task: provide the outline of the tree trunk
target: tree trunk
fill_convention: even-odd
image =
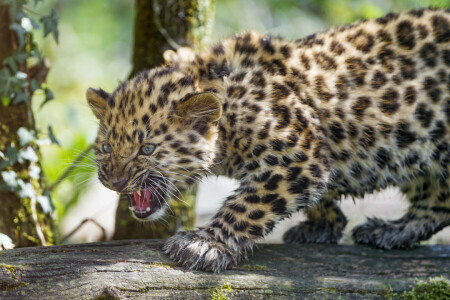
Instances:
[[[189,271],[173,263],[160,251],[163,241],[147,240],[128,240],[99,243],[18,249],[3,251],[0,255],[0,299],[7,299],[388,299],[397,298],[415,285],[416,280],[442,276],[449,279],[450,261],[450,246],[423,246],[408,250],[384,251],[367,247],[343,245],[273,245],[259,244],[249,260],[219,274],[197,271]],[[443,284],[440,289],[441,296],[432,293],[439,292],[430,288],[425,290],[427,299],[446,299],[442,296],[450,294],[450,285]]]
[[[5,234],[11,238],[16,247],[21,247],[41,245],[50,245],[54,243],[54,227],[52,217],[44,213],[36,198],[20,198],[16,193],[4,189],[0,189],[0,233]],[[19,128],[23,127],[30,131],[32,130],[36,132],[31,105],[31,95],[29,92],[27,101],[16,104],[11,103],[5,106],[0,103],[0,151],[5,154],[8,147],[19,148],[19,138],[17,132]],[[14,32],[10,29],[10,18],[8,6],[0,4],[0,62],[12,55],[17,47],[17,40]],[[43,191],[43,181],[41,175],[38,180],[31,178],[29,172],[30,162],[19,163],[17,162],[7,168],[7,171],[14,171],[18,177],[27,182],[31,182],[36,195],[42,195]],[[40,159],[39,149],[35,146],[31,146],[36,153]],[[0,186],[4,183],[1,175],[0,177]],[[20,66],[22,70],[27,71],[24,66]],[[40,166],[38,161],[35,166]]]
[[[133,65],[132,76],[143,70],[152,68],[161,65],[163,61],[162,55],[165,50],[174,49],[179,46],[186,46],[196,48],[200,48],[208,44],[214,21],[214,4],[215,0],[136,0],[135,5],[136,15],[134,31],[134,49],[132,61]]]
[[[162,53],[166,50],[182,46],[199,48],[207,43],[211,32],[214,15],[214,0],[154,0],[150,1],[144,0],[135,0],[136,16],[134,34],[133,68],[130,77],[143,70],[158,66],[163,63]],[[128,209],[129,202],[126,196],[121,196],[116,214],[116,224],[113,239],[148,238],[164,238],[173,235],[180,227],[184,229],[193,229],[195,221],[195,201],[197,188],[185,193],[182,198],[185,202],[170,200],[171,213],[169,210],[168,224],[162,223],[152,223],[138,224],[132,217]]]

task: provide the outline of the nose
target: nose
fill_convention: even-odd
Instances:
[[[114,181],[111,182],[112,185],[117,191],[122,192],[127,186],[128,180],[129,182],[129,178],[121,178],[121,179]]]

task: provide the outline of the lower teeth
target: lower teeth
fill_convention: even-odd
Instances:
[[[149,212],[150,212],[150,207],[147,207],[146,211]]]

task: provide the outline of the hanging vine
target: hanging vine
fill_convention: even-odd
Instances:
[[[0,74],[0,197],[3,203],[0,212],[0,236],[0,249],[14,246],[45,245],[54,244],[53,223],[51,217],[53,210],[50,195],[46,190],[39,162],[40,158],[39,146],[51,142],[58,143],[49,126],[48,131],[49,138],[43,139],[37,138],[33,113],[31,107],[32,96],[40,94],[45,98],[41,106],[46,104],[54,98],[53,94],[47,85],[46,78],[49,68],[49,63],[42,55],[33,37],[34,31],[42,28],[44,37],[51,35],[58,44],[59,34],[57,26],[58,22],[58,16],[53,8],[47,15],[42,15],[32,10],[43,0],[1,0],[0,5],[0,59],[1,63]]]

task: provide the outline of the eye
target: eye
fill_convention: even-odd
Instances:
[[[143,145],[140,150],[141,154],[146,155],[151,155],[154,151],[156,147],[156,145],[152,144],[146,144],[148,145]]]
[[[102,150],[106,153],[110,153],[112,152],[112,148],[111,148],[110,144],[106,144],[108,143],[102,145]]]

